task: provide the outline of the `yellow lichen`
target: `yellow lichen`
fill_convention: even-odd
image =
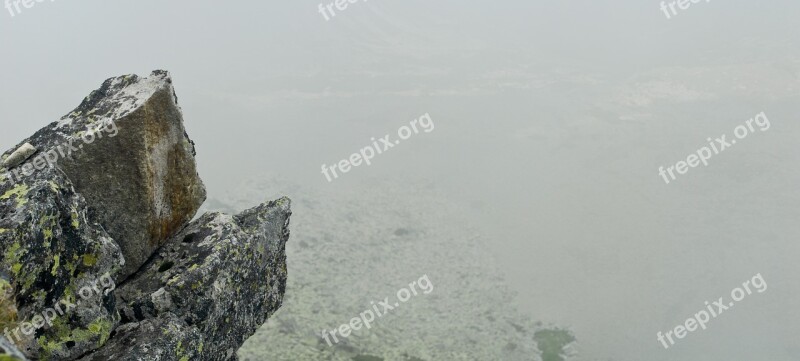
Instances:
[[[25,198],[29,191],[29,187],[25,184],[19,184],[11,189],[1,196],[0,195],[0,200],[4,200],[9,199],[13,196],[17,196],[17,207],[20,207],[26,204],[28,200]]]
[[[95,255],[91,254],[87,254],[83,256],[83,262],[84,266],[89,267],[90,267],[94,266],[97,262],[97,258]]]
[[[51,270],[51,274],[55,277],[58,273],[58,269],[60,264],[60,256],[58,255],[54,255],[53,260],[54,258],[53,266]]]
[[[71,215],[72,223],[72,227],[76,229],[79,229],[80,224],[79,219],[79,215],[76,210],[73,210],[70,215]]]

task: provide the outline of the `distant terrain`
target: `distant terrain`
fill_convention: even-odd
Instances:
[[[575,339],[566,331],[546,328],[518,312],[515,306],[513,293],[507,288],[481,235],[465,220],[454,222],[460,213],[457,204],[446,203],[436,195],[436,189],[425,185],[415,185],[416,193],[408,194],[407,185],[375,181],[374,186],[350,193],[340,193],[337,198],[321,197],[313,190],[272,180],[248,182],[237,188],[242,192],[216,198],[212,196],[205,206],[211,210],[231,212],[279,193],[292,197],[294,212],[291,229],[292,237],[287,246],[289,278],[284,306],[238,352],[242,361],[271,360],[339,360],[370,361],[393,360],[423,361],[444,360],[542,360],[536,341],[545,345],[544,361],[564,360],[559,353],[553,353],[554,347],[560,351]],[[428,275],[435,289],[430,294],[413,298],[386,316],[376,320],[371,330],[357,332],[331,348],[319,335],[322,330],[337,327],[370,307],[370,301],[382,301],[424,274]]]

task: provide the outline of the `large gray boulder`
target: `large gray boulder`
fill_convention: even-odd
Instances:
[[[246,211],[236,216],[213,213],[205,214],[168,241],[150,261],[135,276],[116,291],[123,323],[107,346],[82,359],[86,361],[117,360],[130,361],[233,360],[242,344],[282,305],[287,279],[285,245],[289,236],[290,200],[283,198]]]
[[[155,70],[149,77],[143,78],[133,75],[121,76],[106,80],[99,89],[91,92],[78,107],[60,120],[42,129],[16,147],[3,154],[4,166],[11,168],[11,178],[20,178],[54,164],[66,174],[78,192],[85,197],[90,207],[97,210],[97,218],[111,237],[120,245],[126,262],[121,277],[134,273],[162,243],[192,219],[206,197],[205,189],[196,169],[194,145],[185,132],[182,116],[169,73]],[[30,146],[39,151],[32,156]],[[28,159],[20,164],[20,157]]]

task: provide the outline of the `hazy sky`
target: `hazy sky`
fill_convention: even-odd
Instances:
[[[436,107],[443,96],[476,95],[497,85],[500,80],[547,76],[555,69],[606,77],[614,83],[659,67],[714,66],[756,61],[775,62],[797,59],[797,43],[792,19],[800,5],[790,1],[756,2],[752,1],[700,2],[667,21],[657,2],[629,1],[610,4],[595,1],[486,3],[455,1],[405,1],[401,3],[375,0],[355,3],[328,22],[318,11],[319,3],[303,1],[283,2],[157,2],[45,1],[12,17],[7,11],[0,19],[1,71],[0,107],[4,124],[14,124],[0,133],[0,144],[12,144],[75,107],[80,99],[107,77],[162,68],[172,71],[188,121],[203,125],[188,128],[215,171],[228,174],[237,172],[237,162],[220,162],[251,151],[273,154],[286,149],[275,138],[289,137],[297,144],[318,144],[320,140],[353,135],[354,141],[385,127],[366,130],[380,119],[396,123],[386,113],[408,118]],[[338,122],[359,121],[364,127],[349,128]],[[268,134],[272,142],[265,144],[255,139]],[[582,90],[602,92],[602,84]],[[493,122],[502,122],[502,115],[494,113]],[[287,133],[301,123],[300,132]],[[341,146],[352,148],[347,140]]]
[[[800,44],[796,27],[799,1],[701,1],[667,20],[657,1],[358,1],[327,22],[313,1],[44,1],[14,16],[0,11],[0,142],[6,149],[72,109],[107,77],[163,69],[171,71],[190,137],[197,143],[200,171],[212,196],[255,174],[269,173],[328,192],[361,186],[374,177],[432,181],[451,192],[446,196],[476,205],[465,213],[493,237],[491,248],[521,297],[517,301],[532,317],[573,327],[589,360],[797,360],[800,312],[796,311],[798,234],[798,112],[800,89]],[[703,332],[692,334],[677,347],[664,351],[655,340],[656,331],[666,331],[760,271],[771,287]],[[437,130],[420,135],[330,184],[320,173],[320,165],[336,162],[425,113],[431,113]],[[763,110],[773,125],[667,186],[658,175],[658,167],[675,163]]]

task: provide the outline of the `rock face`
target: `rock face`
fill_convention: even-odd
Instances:
[[[290,201],[285,198],[246,211],[233,217],[217,213],[209,213],[192,223],[167,243],[145,266],[140,272],[117,291],[123,321],[127,322],[111,340],[112,345],[82,359],[88,361],[121,360],[226,360],[234,358],[238,349],[281,305],[286,286],[285,247],[289,234]]]
[[[204,187],[196,171],[194,145],[186,135],[169,74],[158,70],[145,79],[132,75],[109,79],[73,112],[36,133],[2,155],[3,167],[0,173],[0,359],[67,360],[235,360],[236,351],[281,305],[287,279],[285,245],[289,236],[290,200],[283,198],[233,216],[211,213],[189,223],[206,197]]]
[[[76,303],[83,288],[107,274],[114,276],[120,271],[123,260],[119,247],[97,223],[89,216],[84,198],[74,190],[71,182],[58,169],[46,168],[13,185],[7,183],[0,186],[0,250],[3,256],[0,266],[0,287],[7,291],[0,302],[6,310],[0,318],[1,331],[26,354],[34,358],[48,358],[69,359],[81,355],[107,340],[113,327],[119,322],[114,295],[93,291],[71,312],[66,311],[67,305]],[[35,332],[30,332],[31,325],[39,323],[44,316],[49,316],[46,327],[37,327]]]
[[[104,210],[97,213],[98,220],[121,247],[126,263],[121,276],[127,276],[136,271],[162,242],[175,233],[192,218],[206,197],[205,188],[196,171],[194,145],[185,132],[181,113],[169,74],[163,71],[155,71],[147,79],[132,75],[109,79],[97,90],[93,91],[78,107],[60,120],[41,130],[23,142],[39,149],[39,164],[56,163],[72,181],[75,189],[85,197],[92,208]],[[28,151],[8,156],[8,161],[30,155],[30,148],[23,145],[16,149]],[[38,168],[33,161],[29,169]]]

